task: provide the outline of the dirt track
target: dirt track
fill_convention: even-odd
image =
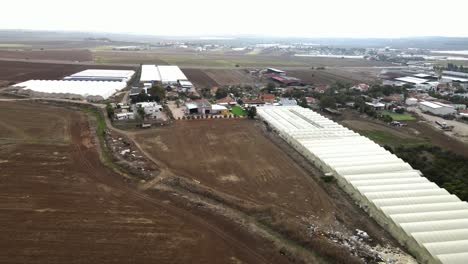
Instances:
[[[0,263],[239,263],[287,263],[286,259],[273,250],[272,245],[243,231],[225,219],[191,207],[175,206],[171,198],[162,193],[157,194],[138,191],[123,181],[121,177],[102,165],[98,157],[86,117],[81,113],[48,106],[19,102],[13,103],[1,102],[0,129],[0,191],[2,198],[0,202]],[[42,115],[36,116],[38,106]]]

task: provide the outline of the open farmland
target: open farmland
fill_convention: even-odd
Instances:
[[[308,67],[331,66],[340,67],[355,66],[384,66],[388,64],[380,62],[376,62],[359,59],[346,59],[324,58],[284,56],[243,55],[207,53],[202,53],[164,49],[160,51],[156,50],[132,52],[100,51],[98,50],[93,52],[95,61],[99,63],[148,64],[169,64],[178,65],[181,67],[191,67],[208,68],[212,67],[225,68],[234,68],[237,64],[241,67]]]
[[[287,259],[272,249],[272,245],[249,234],[223,219],[193,207],[175,206],[168,195],[138,191],[123,181],[122,177],[101,164],[86,116],[80,112],[40,104],[3,102],[0,105],[0,208],[0,263],[287,263]]]
[[[68,50],[0,50],[0,58],[7,59],[33,60],[46,60],[69,61],[78,61],[80,62],[93,61],[92,53],[88,50],[80,49],[70,49]]]
[[[189,80],[190,80],[196,85],[201,88],[206,87],[216,86],[233,85],[253,85],[256,83],[254,78],[247,73],[243,70],[229,69],[183,69],[183,71],[186,75]]]
[[[224,119],[219,120],[179,121],[172,127],[160,128],[155,130],[136,133],[136,141],[171,175],[176,175],[196,184],[195,190],[185,186],[190,192],[208,196],[217,201],[222,201],[227,206],[237,208],[248,213],[254,211],[254,216],[287,234],[293,236],[298,233],[305,235],[308,228],[313,226],[330,234],[337,231],[341,234],[351,235],[357,229],[366,230],[376,243],[383,245],[394,245],[390,237],[358,208],[335,185],[326,183],[318,177],[319,172],[300,156],[281,141],[262,129],[261,124],[250,120]],[[322,236],[314,237],[308,249],[329,257],[338,262],[344,261],[348,263],[359,262],[346,251],[327,239],[327,234]],[[207,188],[206,193],[200,192],[198,188]]]
[[[56,80],[61,79],[66,76],[77,72],[91,68],[96,69],[131,69],[131,67],[117,66],[108,66],[100,65],[92,66],[69,64],[41,63],[37,63],[14,61],[4,61],[0,60],[0,80],[15,82],[21,82],[33,79],[47,79]]]
[[[292,69],[287,71],[288,75],[296,77],[300,79],[305,83],[310,84],[332,84],[335,82],[357,83],[362,82],[372,82],[377,80],[377,73],[371,72],[367,69],[363,69],[356,71],[351,68],[344,68],[342,69],[337,69],[315,70],[308,69],[298,70]]]

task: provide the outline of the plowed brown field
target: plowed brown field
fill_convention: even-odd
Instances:
[[[51,60],[74,61],[78,61],[82,62],[89,61],[93,61],[93,57],[92,53],[88,50],[82,49],[70,49],[66,50],[19,50],[21,51],[13,50],[0,50],[0,58],[17,59],[43,60]]]
[[[245,232],[223,218],[189,207],[175,206],[171,200],[163,194],[149,194],[135,189],[123,181],[121,177],[101,164],[86,116],[82,113],[40,104],[1,102],[0,110],[0,263],[287,263],[286,258],[274,251],[272,245]],[[279,175],[266,177],[284,177]]]
[[[43,63],[38,63],[10,61],[0,61],[0,80],[19,82],[35,79],[61,79],[66,76],[87,69],[131,69],[130,67],[114,66],[105,66],[97,65],[89,66],[83,65],[65,64]]]

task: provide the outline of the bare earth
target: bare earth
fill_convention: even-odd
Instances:
[[[146,193],[135,189],[116,174],[101,164],[86,116],[79,112],[43,105],[17,102],[13,103],[1,102],[0,107],[0,210],[0,263],[288,263],[286,259],[273,249],[270,243],[251,235],[222,218],[183,204],[175,205],[172,198],[162,193]]]

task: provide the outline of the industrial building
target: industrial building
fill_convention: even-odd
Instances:
[[[427,112],[431,113],[435,115],[442,116],[452,115],[456,114],[457,111],[453,106],[437,102],[433,102],[423,101],[419,103],[419,107],[423,112]]]
[[[161,82],[161,77],[158,69],[156,65],[142,65],[140,79],[140,83],[150,83],[152,84]]]
[[[403,245],[422,263],[468,263],[468,204],[428,180],[408,164],[369,139],[358,134],[308,109],[296,106],[283,106],[277,107],[265,106],[257,110],[259,117],[263,120],[286,141],[305,157],[323,171],[325,175],[334,176],[339,184],[362,208]]]
[[[192,88],[193,84],[189,82],[186,76],[178,66],[170,65],[142,65],[140,83],[149,83],[153,84],[156,83],[160,83],[164,85],[180,85],[183,89],[188,89]]]
[[[89,97],[93,97],[93,101],[106,99],[115,93],[127,87],[127,82],[105,81],[82,81],[60,80],[31,80],[12,86],[20,88],[25,91],[31,91],[34,96],[43,97],[41,96],[64,98],[73,98],[88,99]]]
[[[123,82],[127,82],[131,80],[135,73],[135,71],[131,70],[111,70],[93,69],[89,69],[71,75],[64,78],[64,80],[75,81],[106,81]]]

